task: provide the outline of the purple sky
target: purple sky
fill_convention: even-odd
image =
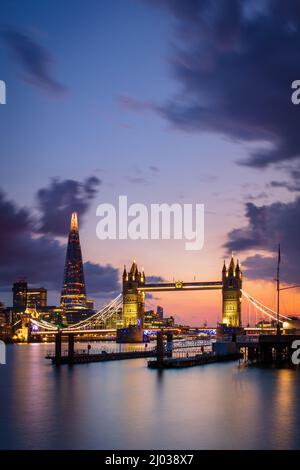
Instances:
[[[101,304],[118,290],[118,270],[135,256],[148,275],[158,275],[166,279],[219,280],[224,256],[234,250],[243,262],[249,289],[260,290],[267,279],[268,300],[272,301],[276,246],[282,242],[284,280],[288,282],[300,282],[299,256],[300,208],[299,130],[300,108],[291,104],[291,81],[300,78],[300,8],[298,1],[241,1],[117,0],[111,1],[84,0],[2,0],[1,5],[0,36],[0,78],[7,84],[7,104],[0,107],[1,196],[0,201],[1,232],[0,267],[1,297],[8,305],[11,301],[10,286],[15,277],[26,275],[30,283],[45,285],[52,290],[50,301],[58,303],[59,277],[63,275],[64,249],[68,227],[68,214],[75,210],[79,212],[82,247],[87,273],[87,291]],[[96,206],[103,202],[116,203],[119,195],[128,195],[129,203],[205,203],[205,246],[200,252],[186,252],[182,241],[99,241],[96,237]],[[220,314],[220,294],[199,294],[187,298],[167,295],[149,300],[149,305],[161,304],[183,321],[200,322],[207,317],[214,319]]]

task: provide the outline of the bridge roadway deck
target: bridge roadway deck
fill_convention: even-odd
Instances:
[[[139,291],[145,292],[158,291],[172,291],[177,290],[175,291],[192,290],[215,290],[222,289],[222,281],[208,282],[187,282],[175,281],[177,282],[165,283],[153,283],[145,284],[145,286],[139,287]]]

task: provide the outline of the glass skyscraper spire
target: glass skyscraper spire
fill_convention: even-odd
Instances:
[[[83,266],[81,249],[79,235],[77,213],[73,212],[71,218],[70,232],[69,234],[64,273],[64,281],[61,296],[61,306],[66,310],[70,310],[86,308],[87,304]]]

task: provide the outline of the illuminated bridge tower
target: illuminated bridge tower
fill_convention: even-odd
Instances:
[[[63,287],[61,294],[61,306],[64,310],[85,309],[86,307],[86,296],[83,266],[81,249],[79,235],[77,213],[73,212],[71,218],[71,223],[66,256]]]
[[[225,262],[223,267],[222,274],[222,279],[223,285],[222,290],[223,304],[222,319],[222,323],[228,326],[237,327],[241,327],[241,299],[242,295],[241,291],[242,287],[242,272],[239,265],[238,260],[236,266],[232,255],[229,266],[227,269]]]
[[[145,293],[140,290],[139,289],[145,285],[145,275],[144,270],[139,271],[135,259],[128,273],[124,265],[123,280],[123,323],[124,329],[118,330],[117,337],[117,341],[122,342],[139,342],[143,340],[144,313],[145,297]]]

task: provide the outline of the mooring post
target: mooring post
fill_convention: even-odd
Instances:
[[[170,357],[172,357],[173,347],[173,333],[167,333],[167,345],[166,349],[167,351],[167,355]]]
[[[164,356],[164,350],[163,335],[163,331],[158,331],[157,334],[157,363],[159,368],[162,368],[163,364]]]
[[[55,340],[55,365],[58,366],[61,364],[62,346],[62,334],[60,330],[59,330],[56,335]]]
[[[74,342],[75,342],[74,338],[74,334],[73,333],[68,335],[68,353],[69,363],[71,364],[73,363],[74,355]]]

